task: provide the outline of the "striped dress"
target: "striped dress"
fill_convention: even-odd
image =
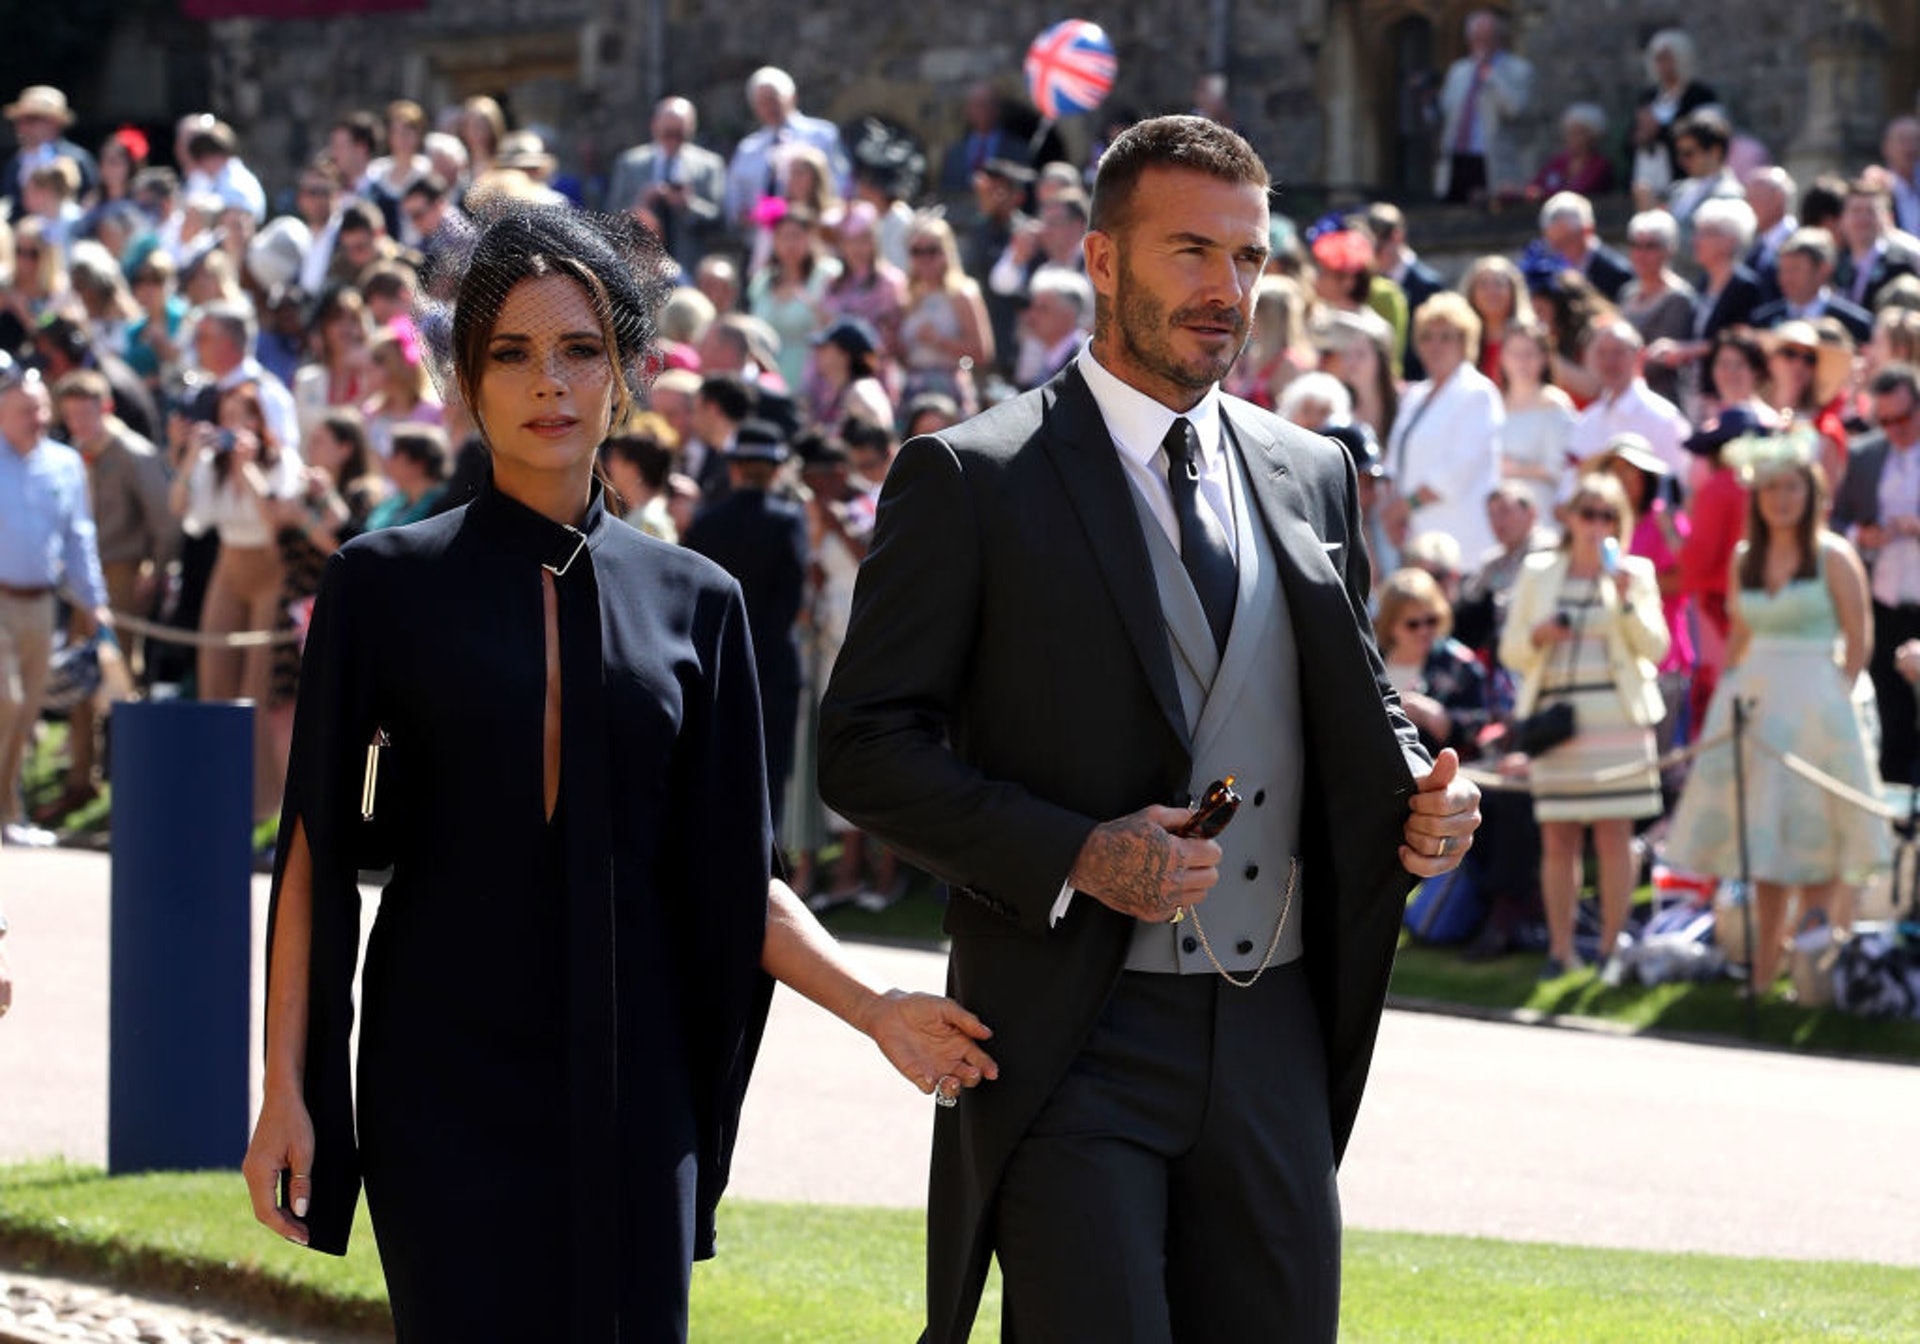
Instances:
[[[1632,720],[1614,682],[1609,664],[1607,621],[1614,619],[1601,604],[1597,580],[1568,577],[1561,589],[1557,610],[1569,623],[1576,637],[1556,647],[1541,672],[1540,709],[1559,700],[1571,700],[1575,707],[1576,733],[1571,739],[1532,760],[1532,784],[1536,819],[1541,822],[1586,822],[1622,818],[1638,819],[1660,815],[1662,803],[1653,730]],[[1602,780],[1594,776],[1616,771]]]

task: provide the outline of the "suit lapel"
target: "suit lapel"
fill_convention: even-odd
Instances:
[[[1182,744],[1191,744],[1154,574],[1126,478],[1104,419],[1076,366],[1070,365],[1051,385],[1041,439],[1061,478],[1157,704]]]
[[[1307,515],[1304,492],[1296,481],[1279,445],[1254,422],[1233,416],[1223,402],[1223,416],[1231,430],[1230,439],[1241,452],[1245,478],[1274,545],[1289,605],[1296,613],[1296,623],[1319,605],[1319,596],[1330,584],[1345,608],[1345,589],[1339,569],[1334,565]]]

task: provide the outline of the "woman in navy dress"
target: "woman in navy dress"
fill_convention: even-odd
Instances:
[[[363,536],[330,559],[313,616],[300,690],[268,941],[265,1103],[245,1166],[256,1216],[283,1236],[341,1254],[364,1180],[401,1341],[683,1341],[690,1263],[713,1253],[714,1216],[774,975],[858,1026],[923,1090],[949,1093],[993,1074],[979,1022],[944,998],[875,991],[850,972],[784,885],[769,883],[770,828],[752,653],[739,588],[718,566],[620,524],[593,479],[595,450],[641,388],[659,295],[657,243],[627,222],[525,207],[490,224],[477,243],[442,342],[451,377],[492,452],[492,480],[470,505],[416,525]],[[348,1056],[360,922],[358,870],[393,865],[366,953],[356,1106]]]

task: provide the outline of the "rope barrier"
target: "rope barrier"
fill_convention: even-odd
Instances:
[[[1821,770],[1802,757],[1774,746],[1750,733],[1753,745],[1779,761],[1785,768],[1834,797],[1860,810],[1890,822],[1903,821],[1906,813],[1866,794]],[[1663,771],[1730,743],[1734,734],[1729,730],[1669,752],[1652,763],[1655,770]],[[1529,780],[1477,768],[1466,768],[1461,772],[1484,790],[1532,792]],[[1605,784],[1638,776],[1649,768],[1645,762],[1631,762],[1595,772],[1587,777],[1590,783]]]
[[[137,616],[116,611],[112,614],[116,631],[137,634],[148,639],[199,648],[244,649],[297,643],[301,637],[298,631],[247,631],[224,633],[208,633],[161,625]]]

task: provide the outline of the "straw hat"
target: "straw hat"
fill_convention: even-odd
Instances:
[[[72,123],[75,118],[65,94],[55,86],[36,86],[26,87],[14,102],[5,107],[4,114],[8,120],[37,116],[46,117],[56,121],[63,127]]]
[[[528,131],[516,131],[508,134],[501,141],[493,163],[496,168],[517,170],[541,179],[555,168],[557,161],[553,155],[547,152],[544,144],[538,134]]]
[[[1851,338],[1837,321],[1822,318],[1818,324],[1800,319],[1792,319],[1763,334],[1763,342],[1768,355],[1787,349],[1812,351],[1816,357],[1814,373],[1814,399],[1823,406],[1841,391],[1852,372],[1853,352]]]
[[[1621,461],[1650,476],[1664,476],[1671,473],[1668,464],[1656,454],[1649,440],[1643,435],[1628,431],[1615,434],[1609,440],[1606,447],[1580,464],[1582,474],[1603,470],[1613,461]]]

